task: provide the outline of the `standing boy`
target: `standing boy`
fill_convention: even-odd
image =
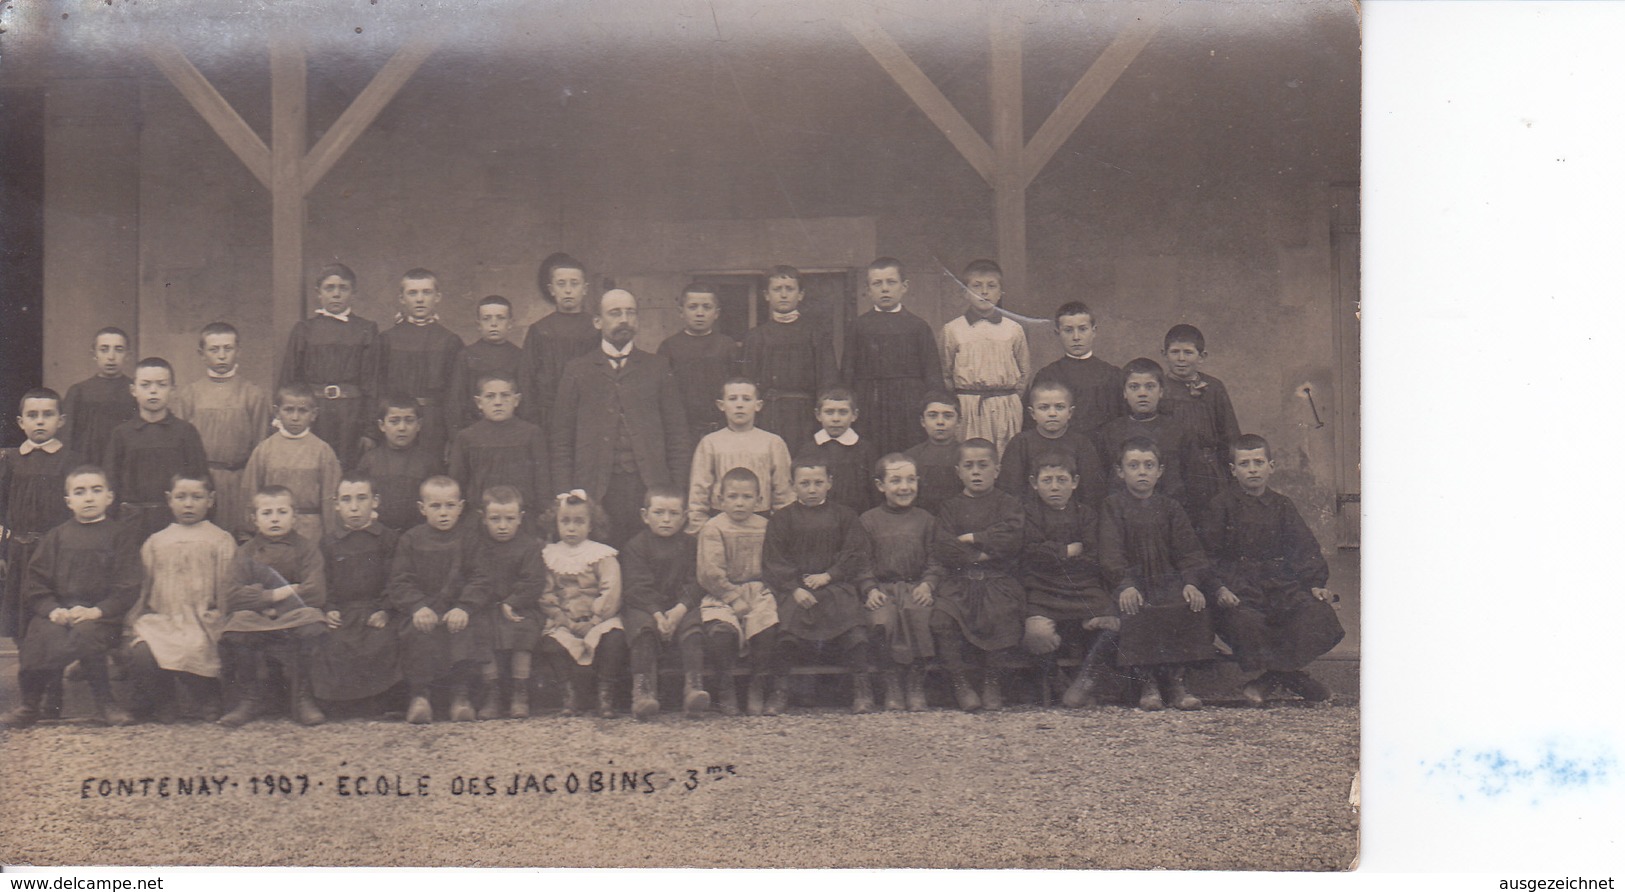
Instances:
[[[682,390],[692,441],[698,442],[706,435],[723,428],[723,420],[714,409],[714,401],[723,383],[737,374],[740,346],[730,338],[714,329],[720,313],[720,303],[714,287],[694,282],[686,288],[679,297],[684,329],[664,339],[657,352],[669,360]]]
[[[0,584],[4,585],[0,609],[0,634],[20,642],[29,617],[20,598],[31,556],[44,533],[72,517],[62,497],[67,471],[83,463],[78,454],[58,439],[64,423],[59,394],[49,389],[32,389],[22,396],[16,421],[26,438],[21,447],[0,451],[0,525],[5,531],[4,551],[0,553]]]
[[[176,415],[197,427],[207,458],[215,498],[213,518],[228,531],[240,528],[247,511],[241,473],[256,445],[270,432],[270,399],[263,389],[239,374],[238,357],[239,333],[230,323],[214,322],[203,327],[198,348],[205,367],[206,377],[178,389],[172,406]]]
[[[1030,490],[1035,460],[1043,453],[1061,451],[1071,456],[1078,476],[1075,498],[1096,510],[1107,491],[1102,462],[1093,438],[1073,423],[1075,415],[1071,393],[1065,384],[1057,381],[1039,381],[1029,391],[1030,404],[1028,412],[1035,425],[1032,429],[1020,431],[1009,443],[1002,458],[997,484],[1000,489],[1020,497]]]
[[[384,693],[401,679],[398,652],[399,632],[391,614],[385,590],[389,582],[391,563],[399,534],[375,520],[378,498],[370,480],[352,471],[340,479],[334,500],[338,526],[324,536],[320,544],[328,592],[325,617],[328,630],[313,647],[310,672],[313,694],[323,701],[351,701],[374,697]]]
[[[820,392],[816,405],[815,417],[821,427],[807,443],[802,444],[798,456],[814,457],[828,469],[833,482],[830,499],[860,513],[876,505],[879,495],[872,484],[873,469],[879,457],[875,445],[852,427],[859,417],[851,391],[840,386]]]
[[[105,450],[113,428],[137,415],[137,408],[131,387],[133,379],[122,372],[130,350],[130,338],[126,332],[116,326],[99,329],[93,337],[93,356],[96,367],[95,375],[70,387],[62,404],[62,415],[67,419],[60,436],[63,443],[86,461],[101,464],[105,462]]]
[[[1163,355],[1169,364],[1158,412],[1171,416],[1185,426],[1192,434],[1192,453],[1186,473],[1190,494],[1187,504],[1198,512],[1206,507],[1219,492],[1227,487],[1230,475],[1224,470],[1229,460],[1231,445],[1240,434],[1236,414],[1223,382],[1201,371],[1200,367],[1207,355],[1203,333],[1193,325],[1182,324],[1171,327],[1165,336]]]
[[[1124,368],[1125,376],[1123,396],[1129,414],[1110,420],[1095,431],[1097,451],[1104,462],[1113,462],[1128,440],[1147,437],[1157,444],[1160,471],[1157,491],[1180,502],[1188,513],[1199,507],[1192,500],[1187,475],[1194,449],[1194,438],[1190,430],[1176,418],[1160,413],[1164,388],[1164,375],[1161,366],[1153,360],[1141,357],[1131,361]],[[1105,472],[1111,476],[1115,471],[1109,466]]]
[[[1019,323],[1004,317],[999,307],[1003,297],[1001,268],[991,260],[977,260],[967,265],[961,278],[968,309],[943,327],[942,362],[944,376],[958,395],[963,438],[984,438],[994,443],[996,459],[1001,456],[1006,443],[1021,429],[1022,395],[1032,370],[1025,331]]]
[[[856,398],[854,409],[864,420],[856,426],[880,454],[899,452],[914,443],[916,435],[912,419],[926,393],[943,387],[939,349],[929,324],[903,307],[903,299],[909,288],[902,261],[883,256],[870,263],[867,273],[867,290],[874,309],[857,317],[849,330],[842,364]]]
[[[694,719],[710,707],[711,698],[703,683],[704,649],[700,607],[701,591],[697,581],[695,537],[684,532],[685,512],[683,491],[670,487],[656,487],[647,493],[642,516],[646,528],[631,539],[619,555],[622,572],[621,617],[630,646],[633,687],[632,711],[635,718],[644,721],[658,713],[658,663],[661,652],[676,650],[683,673],[683,715]]]
[[[448,439],[447,410],[449,399],[456,392],[450,389],[452,375],[463,346],[459,338],[440,323],[437,308],[442,298],[436,274],[424,268],[414,268],[404,273],[401,281],[400,310],[395,325],[379,336],[379,386],[383,391],[404,393],[416,399],[421,409],[422,428],[420,436],[431,455],[442,455]]]
[[[919,477],[919,491],[915,504],[934,514],[943,502],[963,490],[956,471],[959,441],[959,402],[952,394],[940,391],[927,394],[920,409],[920,424],[927,438],[903,452],[915,462]]]
[[[110,487],[122,497],[122,518],[134,523],[141,540],[169,525],[171,515],[166,495],[171,477],[178,473],[195,475],[208,473],[206,452],[196,427],[172,414],[169,405],[174,392],[174,372],[165,359],[148,357],[138,363],[131,391],[138,401],[138,415],[114,428],[105,455]]]
[[[255,448],[244,470],[243,483],[248,492],[256,492],[268,486],[284,487],[290,492],[296,514],[294,526],[313,547],[318,545],[326,528],[342,470],[333,449],[313,433],[312,427],[320,414],[315,396],[302,384],[280,386],[276,393],[277,432],[264,440]]]
[[[779,265],[769,270],[766,298],[771,317],[748,332],[742,346],[742,374],[759,385],[764,405],[758,426],[782,437],[790,445],[809,441],[818,428],[813,415],[816,395],[836,383],[837,369],[829,333],[815,330],[812,323],[802,319],[799,308],[804,296],[800,274],[794,267]]]
[[[135,602],[143,581],[137,528],[107,517],[115,495],[101,469],[86,465],[70,470],[65,481],[66,503],[74,518],[53,528],[41,538],[29,565],[21,600],[30,617],[18,652],[20,705],[0,719],[0,727],[20,728],[35,724],[42,716],[42,702],[47,690],[71,662],[79,661],[91,688],[96,718],[104,724],[128,724],[132,717],[113,701],[105,656],[119,643],[125,615]]]
[[[476,308],[479,337],[461,350],[456,361],[449,389],[451,402],[446,411],[453,433],[478,421],[481,416],[474,403],[477,383],[483,374],[509,375],[509,380],[519,382],[523,351],[508,339],[512,326],[512,305],[504,296],[490,295],[480,301]]]
[[[542,504],[553,494],[550,476],[548,445],[544,434],[537,426],[514,415],[522,399],[512,378],[496,372],[481,375],[477,384],[478,394],[474,399],[482,419],[457,433],[451,444],[448,463],[449,474],[457,481],[464,492],[482,494],[492,487],[506,485],[517,489],[526,505]]]
[[[1090,434],[1105,422],[1124,414],[1122,370],[1094,355],[1094,345],[1098,331],[1095,313],[1083,302],[1071,301],[1061,305],[1055,312],[1055,328],[1060,337],[1064,353],[1063,357],[1045,366],[1034,375],[1033,387],[1042,382],[1057,382],[1066,385],[1073,397],[1074,423],[1083,434]]]
[[[712,404],[726,420],[726,428],[706,435],[696,447],[690,471],[687,507],[687,530],[695,535],[712,515],[723,510],[723,481],[727,473],[736,468],[750,469],[758,481],[767,481],[751,510],[764,514],[784,507],[794,501],[789,480],[791,459],[782,437],[755,427],[755,420],[763,406],[754,383],[742,378],[730,378],[720,386],[721,397]]]
[[[378,509],[379,519],[385,526],[398,532],[409,530],[423,520],[417,506],[420,485],[430,477],[444,473],[444,463],[422,445],[419,435],[421,428],[420,408],[414,398],[401,394],[385,394],[379,401],[377,427],[382,436],[382,444],[367,451],[356,465],[357,472],[373,481],[379,504]]]
[[[363,434],[364,421],[377,393],[377,356],[379,332],[376,324],[354,313],[351,306],[357,283],[355,273],[344,264],[336,263],[322,267],[317,273],[315,289],[318,307],[313,316],[296,323],[290,335],[277,381],[278,388],[297,383],[307,387],[321,402],[322,409],[316,422],[315,435],[333,448],[345,467],[353,467],[360,455],[359,442]]]
[[[538,281],[542,300],[554,310],[531,325],[524,340],[520,390],[531,395],[523,417],[551,431],[551,413],[566,363],[597,348],[601,336],[587,308],[588,284],[584,264],[567,254],[558,251],[545,259],[539,268]]]

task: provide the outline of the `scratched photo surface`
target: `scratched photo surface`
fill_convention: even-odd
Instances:
[[[1312,704],[1285,690],[1257,709],[1241,693],[1249,678],[1220,647],[1188,676],[1202,710],[1140,711],[1133,690],[1098,708],[1043,706],[1035,661],[1014,649],[1001,711],[961,712],[941,671],[929,674],[930,710],[851,715],[848,677],[814,668],[795,674],[786,716],[683,718],[679,673],[663,676],[659,717],[634,722],[621,686],[615,718],[561,717],[557,682],[539,667],[532,719],[459,723],[405,724],[399,691],[370,708],[331,707],[327,724],[304,728],[277,714],[233,730],[192,720],[100,728],[84,681],[67,681],[63,719],[0,733],[0,864],[1061,868],[1347,870],[1358,856],[1360,43],[1356,7],[1339,0],[1270,3],[802,2],[393,3],[383,0],[277,4],[205,0],[177,5],[101,0],[8,6],[0,71],[6,163],[4,403],[41,384],[62,392],[95,373],[88,345],[103,325],[132,332],[137,356],[168,357],[182,385],[204,378],[198,330],[220,320],[241,331],[239,375],[270,389],[294,324],[316,310],[315,270],[342,261],[358,275],[353,310],[387,330],[397,316],[402,272],[424,266],[438,274],[441,323],[466,343],[478,337],[476,302],[495,293],[513,302],[513,342],[553,309],[538,292],[538,264],[558,250],[581,259],[593,294],[624,288],[638,300],[637,348],[652,352],[684,326],[678,295],[694,279],[717,289],[721,332],[737,340],[770,318],[765,271],[782,262],[803,271],[803,316],[839,355],[869,301],[864,272],[875,257],[896,256],[907,269],[906,307],[940,336],[969,306],[957,276],[978,257],[1001,264],[1005,314],[1025,327],[1032,373],[1064,356],[1051,316],[1063,302],[1086,301],[1097,323],[1095,355],[1119,367],[1142,356],[1165,364],[1163,333],[1182,322],[1205,335],[1203,372],[1224,382],[1242,430],[1268,439],[1276,469],[1269,485],[1295,503],[1327,560],[1344,638],[1307,668],[1332,696]],[[18,706],[17,649],[0,650],[0,710]],[[1056,696],[1079,664],[1072,654],[1061,661]],[[5,447],[23,442],[6,411]]]

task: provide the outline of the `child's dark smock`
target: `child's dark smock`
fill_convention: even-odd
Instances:
[[[938,611],[954,619],[968,642],[984,651],[998,651],[1021,642],[1026,615],[1025,594],[1016,576],[1023,538],[1024,516],[1020,502],[1009,494],[996,489],[976,497],[962,493],[944,502],[937,514],[936,538],[931,551],[947,575],[935,600]],[[959,535],[972,534],[975,542],[968,544],[958,541]]]
[[[864,627],[867,619],[854,584],[866,573],[862,530],[857,513],[828,499],[821,505],[812,508],[797,502],[777,511],[768,521],[763,557],[763,578],[776,597],[781,632],[809,642],[831,640],[851,629]],[[818,603],[807,609],[797,604],[792,593],[803,585],[803,576],[828,572],[833,577],[829,585],[811,591]]]
[[[328,596],[327,609],[340,611],[341,626],[329,629],[313,655],[310,674],[316,696],[325,700],[350,700],[379,695],[400,680],[398,634],[393,621],[375,629],[366,623],[373,613],[389,608],[385,594],[393,553],[400,535],[376,521],[359,530],[341,529],[325,537],[320,545],[324,556]]]
[[[1149,499],[1138,499],[1125,491],[1108,496],[1101,514],[1100,559],[1114,598],[1130,587],[1136,588],[1145,600],[1137,615],[1121,617],[1119,664],[1127,666],[1200,661],[1213,657],[1211,615],[1217,588],[1209,585],[1209,563],[1183,508],[1172,499],[1154,492]],[[1192,611],[1182,595],[1185,584],[1200,588],[1210,606],[1202,611]]]

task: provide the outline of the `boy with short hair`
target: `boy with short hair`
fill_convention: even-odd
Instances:
[[[341,476],[333,499],[338,522],[320,541],[328,594],[325,615],[328,630],[313,647],[309,676],[314,695],[322,701],[354,701],[379,696],[401,680],[398,647],[399,632],[386,596],[393,554],[399,535],[376,520],[378,498],[369,479],[353,471]]]
[[[937,655],[949,675],[958,706],[965,711],[1002,708],[1001,672],[991,663],[996,654],[1021,642],[1026,614],[1025,593],[1016,577],[1024,532],[1024,515],[1019,499],[996,488],[997,452],[992,441],[973,437],[960,444],[956,469],[963,490],[940,506],[932,554],[945,570],[945,579],[937,592],[931,624]],[[981,670],[981,694],[977,693],[968,675],[972,662]],[[967,655],[967,645],[975,651]]]
[[[647,720],[658,713],[658,662],[661,652],[676,649],[683,672],[683,714],[696,719],[710,706],[711,698],[704,685],[704,646],[696,565],[697,540],[685,531],[685,498],[680,488],[658,485],[647,490],[641,515],[646,528],[628,541],[619,554],[622,571],[621,618],[629,641],[633,688],[632,713],[637,720]]]
[[[105,451],[113,429],[136,416],[137,408],[132,389],[133,379],[122,371],[131,349],[131,338],[122,328],[109,326],[98,330],[93,337],[93,357],[97,369],[95,375],[71,386],[61,404],[61,413],[66,420],[60,435],[61,441],[86,461],[102,465],[105,461]]]
[[[708,434],[699,441],[692,460],[689,482],[687,531],[696,535],[712,514],[723,510],[723,482],[727,473],[736,468],[750,469],[758,481],[765,481],[751,510],[764,514],[784,507],[794,501],[789,481],[791,460],[787,446],[780,436],[756,427],[755,421],[763,406],[756,383],[735,376],[724,382],[720,389],[721,398],[712,403],[726,421],[726,428]]]
[[[766,705],[768,714],[777,714],[788,706],[788,678],[782,650],[787,649],[815,657],[827,654],[831,661],[848,667],[852,674],[853,692],[852,709],[855,714],[873,712],[874,700],[868,672],[872,670],[866,612],[854,586],[867,572],[864,533],[855,511],[829,498],[833,482],[826,459],[811,454],[792,463],[792,484],[798,501],[777,512],[768,520],[763,555],[763,578],[777,597],[781,642],[781,667]]]
[[[1164,388],[1164,374],[1160,365],[1153,360],[1141,357],[1126,364],[1123,394],[1128,414],[1108,421],[1095,432],[1097,451],[1105,462],[1115,462],[1127,440],[1143,437],[1150,439],[1158,445],[1159,477],[1158,492],[1179,501],[1188,515],[1194,508],[1186,474],[1194,449],[1192,432],[1176,418],[1160,413]],[[1106,473],[1120,477],[1114,466],[1106,468]]]
[[[204,364],[206,376],[177,390],[172,407],[176,416],[196,426],[205,450],[215,499],[213,518],[228,531],[237,529],[247,511],[241,473],[255,447],[270,431],[270,400],[265,390],[238,373],[239,330],[227,322],[212,322],[201,330],[198,350]]]
[[[808,441],[818,428],[814,415],[816,394],[837,383],[838,372],[829,334],[815,329],[811,322],[801,319],[800,306],[804,296],[799,270],[781,264],[768,271],[766,299],[771,315],[746,334],[742,347],[742,375],[758,384],[764,407],[757,425],[796,445]]]
[[[835,387],[821,392],[816,403],[815,415],[820,427],[808,443],[802,444],[798,457],[814,457],[825,464],[833,481],[830,499],[860,513],[874,506],[880,497],[872,482],[873,469],[878,456],[874,443],[862,436],[852,427],[859,419],[852,392],[842,387]]]
[[[708,434],[722,429],[725,423],[714,410],[716,396],[723,383],[737,374],[740,345],[714,328],[721,310],[715,287],[699,283],[691,283],[681,292],[679,305],[684,328],[662,341],[657,352],[670,361],[682,393],[693,442],[699,442]]]
[[[919,491],[915,501],[917,506],[934,514],[944,501],[957,495],[963,489],[956,472],[959,437],[959,402],[953,394],[941,391],[926,394],[920,409],[920,425],[926,433],[926,439],[903,452],[915,462],[919,477]]]
[[[464,600],[475,605],[506,605],[509,601],[528,606],[538,603],[548,580],[540,543],[524,522],[527,504],[522,493],[510,485],[497,485],[481,491],[480,530],[471,530]],[[509,610],[490,614],[494,659],[483,666],[484,696],[477,717],[485,721],[504,717],[529,718],[530,712],[532,661],[541,639],[542,622],[533,607],[523,618]],[[504,708],[502,692],[504,678],[508,683],[508,704]]]
[[[997,459],[1009,441],[1021,428],[1022,396],[1032,371],[1026,332],[1020,324],[1004,316],[999,307],[1002,300],[1002,270],[995,261],[983,259],[968,264],[961,279],[967,306],[965,313],[950,320],[943,328],[941,352],[943,375],[958,396],[963,438],[982,438],[993,442]]]
[[[316,274],[314,288],[318,306],[313,315],[294,324],[277,378],[278,388],[301,383],[320,399],[322,410],[315,421],[314,434],[332,447],[346,469],[359,461],[364,420],[377,393],[378,325],[353,312],[351,304],[357,284],[356,274],[344,264],[334,263],[322,267]]]
[[[732,673],[740,655],[749,655],[752,673],[745,709],[749,715],[764,715],[766,678],[777,668],[778,608],[774,595],[763,580],[763,555],[768,519],[755,511],[763,490],[757,474],[742,466],[727,470],[720,482],[722,512],[706,521],[698,536],[696,563],[698,584],[706,591],[700,607],[708,663],[718,671],[715,699],[724,715],[735,716],[740,712]]]
[[[326,718],[314,701],[309,672],[312,653],[327,628],[325,567],[320,545],[297,532],[294,493],[282,485],[265,485],[256,490],[249,502],[256,534],[236,549],[231,571],[232,584],[219,643],[222,668],[236,696],[236,705],[218,720],[222,726],[238,728],[268,711],[272,684],[267,674],[275,668],[283,672],[290,696],[290,716],[303,725],[321,724]]]
[[[1181,710],[1199,710],[1203,703],[1184,688],[1187,665],[1212,657],[1213,631],[1202,588],[1211,585],[1210,565],[1186,513],[1177,501],[1157,491],[1158,478],[1163,474],[1159,445],[1149,437],[1130,437],[1117,452],[1117,473],[1125,482],[1125,490],[1108,495],[1101,513],[1100,556],[1105,579],[1116,598],[1121,616],[1118,664],[1130,668],[1141,683],[1140,708],[1147,711],[1161,710],[1165,703]]]
[[[553,494],[548,443],[541,428],[514,415],[523,401],[513,378],[494,372],[481,375],[477,383],[478,393],[474,400],[482,419],[457,433],[451,444],[447,470],[466,492],[482,494],[490,488],[504,485],[516,488],[527,505],[541,504]]]
[[[869,612],[875,664],[883,668],[885,709],[915,711],[925,710],[924,663],[934,655],[930,625],[935,590],[942,586],[943,568],[932,558],[931,545],[935,538],[935,518],[914,504],[920,484],[914,460],[895,452],[877,460],[873,480],[886,502],[860,515],[860,523],[866,535],[868,572],[858,581],[857,588]],[[907,669],[906,693],[900,667]]]
[[[421,429],[421,410],[414,398],[403,394],[385,394],[379,401],[376,426],[381,435],[382,443],[364,453],[356,466],[357,473],[373,481],[378,500],[378,519],[387,527],[398,532],[405,532],[423,521],[417,505],[420,484],[427,479],[445,472],[442,461],[423,446],[419,436]]]
[[[1073,423],[1081,433],[1089,434],[1106,422],[1125,414],[1122,370],[1094,355],[1098,324],[1094,311],[1082,301],[1068,301],[1056,309],[1054,316],[1054,326],[1061,340],[1064,353],[1062,357],[1039,370],[1033,377],[1033,388],[1041,382],[1057,382],[1065,385],[1071,394],[1074,411]]]
[[[315,548],[331,520],[332,502],[343,470],[331,447],[314,434],[312,427],[320,415],[316,397],[303,385],[296,383],[279,387],[275,395],[275,411],[279,425],[277,431],[255,447],[244,470],[243,485],[251,493],[272,485],[285,487],[291,492],[296,513],[295,528]]]
[[[599,348],[601,336],[586,308],[589,289],[584,263],[565,253],[556,252],[545,259],[539,268],[538,284],[543,302],[552,307],[553,312],[532,323],[524,339],[520,389],[530,395],[521,416],[547,430],[551,424],[552,408],[566,362]]]
[[[109,439],[105,455],[110,487],[122,497],[122,519],[133,521],[142,540],[168,525],[171,517],[166,495],[170,479],[176,474],[207,474],[207,457],[198,429],[173,414],[168,408],[174,392],[174,371],[165,359],[150,357],[139,361],[130,390],[137,399],[138,416],[115,427]]]
[[[902,262],[892,257],[880,257],[869,265],[866,276],[867,294],[874,308],[856,318],[848,331],[843,364],[856,399],[853,409],[863,420],[857,426],[879,454],[898,452],[913,444],[917,435],[912,419],[926,393],[943,387],[939,349],[930,325],[902,306],[909,286]]]
[[[1268,486],[1275,468],[1266,439],[1250,433],[1234,441],[1230,467],[1236,483],[1214,497],[1197,530],[1212,560],[1218,585],[1214,624],[1221,637],[1232,647],[1243,672],[1262,672],[1243,687],[1242,694],[1252,704],[1262,706],[1277,686],[1297,693],[1309,702],[1329,699],[1330,690],[1302,670],[1341,641],[1344,633],[1332,604],[1336,597],[1325,588],[1330,573],[1317,541],[1291,500]]]
[[[17,425],[27,439],[17,448],[0,451],[0,530],[4,531],[4,550],[0,552],[0,594],[0,634],[21,642],[29,616],[20,598],[30,559],[45,532],[72,518],[62,496],[66,473],[84,462],[74,450],[65,446],[60,438],[65,419],[60,410],[62,400],[55,391],[38,387],[25,392],[19,402]]]
[[[113,701],[105,657],[119,642],[125,615],[137,598],[142,582],[138,529],[107,517],[115,497],[104,473],[96,466],[82,465],[67,472],[64,489],[72,520],[54,527],[43,535],[30,562],[20,601],[30,615],[18,653],[20,705],[0,718],[0,727],[24,728],[42,719],[42,703],[48,688],[70,663],[79,661],[91,688],[96,718],[104,724],[128,724],[132,717]]]
[[[1190,494],[1187,504],[1198,510],[1204,509],[1220,491],[1226,488],[1230,476],[1224,470],[1228,462],[1230,445],[1241,434],[1235,411],[1223,382],[1201,371],[1200,366],[1207,356],[1204,335],[1194,325],[1181,324],[1171,327],[1165,336],[1163,354],[1169,365],[1158,411],[1174,418],[1191,431],[1193,437],[1191,461],[1185,472]]]
[[[513,321],[512,303],[506,298],[495,294],[484,297],[476,306],[479,337],[462,348],[456,362],[448,390],[451,402],[447,412],[453,433],[478,421],[481,417],[474,400],[480,377],[486,374],[504,375],[517,384],[522,379],[519,374],[524,352],[509,339]]]
[[[393,609],[408,621],[400,627],[402,669],[409,689],[410,701],[406,721],[419,725],[434,721],[429,694],[434,684],[448,684],[453,691],[449,719],[459,723],[476,719],[470,689],[481,664],[492,662],[490,602],[480,600],[483,591],[464,586],[465,531],[458,525],[465,505],[455,479],[434,475],[421,483],[417,505],[424,522],[406,531],[397,542],[387,594]]]
[[[1063,705],[1074,708],[1087,705],[1115,658],[1117,620],[1114,607],[1102,584],[1098,545],[1099,531],[1098,511],[1094,502],[1073,497],[1078,485],[1078,467],[1072,455],[1062,450],[1038,454],[1031,464],[1028,498],[1024,501],[1025,515],[1020,579],[1027,596],[1027,618],[1023,641],[1025,648],[1039,659],[1041,703],[1049,706],[1056,659],[1063,646],[1086,654],[1082,669],[1062,697]]]
[[[420,436],[432,455],[442,455],[448,439],[447,407],[456,392],[449,387],[463,344],[457,336],[440,324],[437,309],[442,298],[436,273],[424,268],[412,268],[401,277],[400,310],[396,317],[396,324],[379,335],[378,362],[379,389],[413,396],[422,410],[422,428]]]
[[[1019,432],[1009,443],[1001,461],[997,487],[1020,498],[1031,492],[1031,478],[1035,469],[1034,463],[1041,454],[1060,451],[1072,457],[1076,477],[1074,498],[1096,509],[1108,490],[1101,470],[1102,462],[1092,437],[1073,424],[1074,412],[1071,395],[1066,385],[1057,381],[1035,382],[1029,393],[1029,415],[1036,427]]]
[[[218,680],[221,668],[217,644],[232,579],[231,570],[237,548],[236,539],[206,518],[216,505],[211,477],[178,475],[170,481],[168,498],[174,522],[147,539],[140,551],[145,578],[138,599],[128,618],[131,676],[135,693],[134,713],[141,718],[150,717],[172,701],[177,684],[202,711],[203,721],[216,722],[221,714]]]

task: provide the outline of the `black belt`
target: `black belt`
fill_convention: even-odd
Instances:
[[[360,387],[353,384],[329,384],[315,388],[315,395],[330,400],[361,398],[362,394]]]

